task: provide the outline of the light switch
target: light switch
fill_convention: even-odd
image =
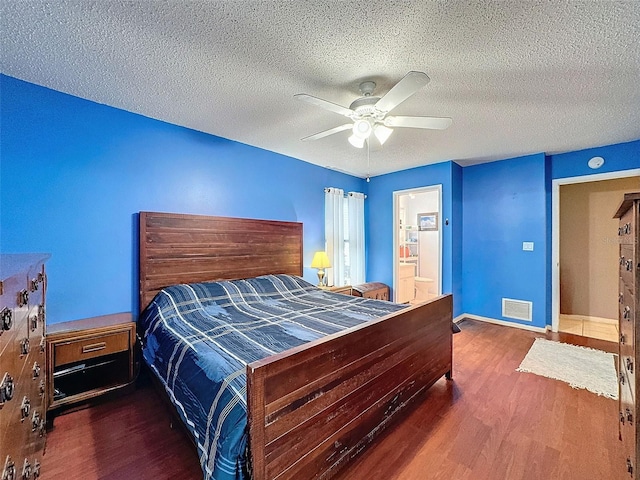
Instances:
[[[522,246],[522,250],[525,251],[533,251],[534,249],[534,242],[523,242]]]

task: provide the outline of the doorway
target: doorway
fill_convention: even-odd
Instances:
[[[442,288],[442,252],[441,207],[442,184],[394,192],[394,220],[394,282],[393,289],[395,302],[412,304],[424,302],[441,294]]]
[[[552,331],[559,331],[611,341],[617,341],[617,288],[617,259],[618,255],[617,236],[610,232],[617,232],[617,221],[612,218],[624,192],[640,189],[640,170],[624,171],[554,180],[552,191]]]

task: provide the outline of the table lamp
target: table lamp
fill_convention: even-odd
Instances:
[[[318,286],[320,287],[324,285],[324,278],[325,274],[324,269],[331,267],[326,251],[317,251],[314,255],[311,265],[312,268],[318,268],[317,276],[318,275],[319,282]]]

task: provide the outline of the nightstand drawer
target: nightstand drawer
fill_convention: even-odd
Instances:
[[[123,332],[112,333],[99,336],[93,336],[84,340],[72,341],[66,343],[56,344],[54,348],[54,367],[93,358],[100,357],[114,353],[128,351],[130,348],[130,338],[129,331],[121,331]]]

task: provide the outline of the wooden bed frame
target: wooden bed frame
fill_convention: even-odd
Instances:
[[[424,303],[252,363],[247,366],[247,400],[252,473],[254,480],[330,478],[370,445],[387,426],[408,411],[407,407],[420,399],[426,390],[444,375],[450,379],[452,366],[452,296],[446,295]],[[140,309],[144,309],[160,289],[171,284],[244,278],[273,273],[302,275],[302,227],[301,223],[162,213],[140,212]]]

